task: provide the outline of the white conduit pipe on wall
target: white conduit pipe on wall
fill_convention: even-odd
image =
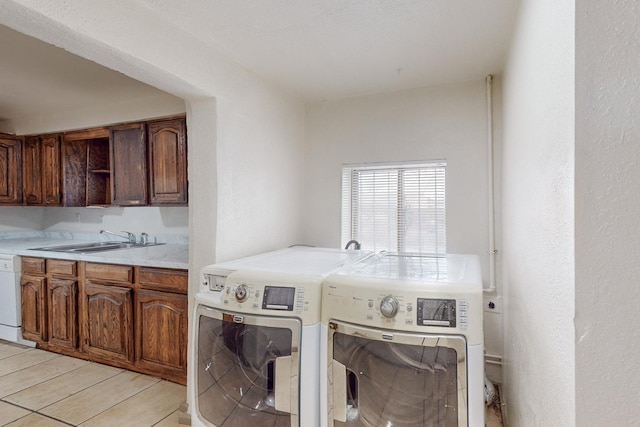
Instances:
[[[490,73],[486,78],[487,115],[487,132],[488,186],[488,204],[489,238],[489,287],[484,289],[485,292],[494,292],[496,288],[495,270],[496,266],[496,257],[497,251],[495,248],[495,229],[494,206],[494,173],[493,158],[494,154],[493,139],[493,116],[492,93],[492,85],[493,77]]]

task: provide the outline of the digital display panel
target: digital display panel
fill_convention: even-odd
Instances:
[[[264,291],[262,305],[262,309],[278,310],[293,311],[293,307],[295,298],[295,287],[283,287],[265,286]]]
[[[456,327],[456,299],[434,299],[418,298],[417,303],[417,325],[423,326]]]

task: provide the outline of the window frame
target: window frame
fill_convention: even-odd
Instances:
[[[378,163],[346,164],[342,165],[342,210],[341,233],[342,247],[351,240],[360,240],[362,220],[357,217],[362,204],[360,192],[364,175],[370,172],[392,173],[396,175],[396,183],[391,188],[395,187],[396,206],[389,204],[387,210],[396,212],[395,219],[392,224],[391,218],[387,220],[387,234],[396,234],[393,239],[389,238],[389,242],[395,241],[395,247],[379,248],[374,242],[374,247],[369,247],[366,241],[361,241],[362,249],[373,250],[387,250],[393,252],[406,252],[407,236],[407,189],[420,192],[425,182],[433,195],[433,209],[417,209],[434,221],[433,226],[427,227],[427,242],[432,250],[423,251],[422,242],[418,242],[419,251],[411,251],[430,255],[441,256],[446,255],[446,192],[446,177],[447,161],[443,159],[438,160]],[[416,188],[415,178],[407,179],[407,172],[418,171],[418,183]],[[423,227],[423,220],[418,227],[421,231]],[[427,177],[423,179],[421,173],[427,173]],[[429,178],[428,173],[433,173],[435,177]],[[376,184],[368,184],[375,190]],[[411,187],[405,182],[410,180]],[[420,200],[424,196],[420,193]],[[395,230],[390,229],[395,226]]]

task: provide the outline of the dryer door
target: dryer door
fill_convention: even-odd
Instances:
[[[431,426],[460,427],[467,426],[466,340],[463,336],[447,335],[432,335],[392,332],[352,325],[330,320],[328,353],[329,367],[329,418],[332,426],[413,426]]]
[[[284,427],[299,427],[299,350],[302,324],[298,319],[255,316],[230,312],[199,306],[196,312],[198,365],[196,369],[195,382],[197,400],[195,404],[198,418],[215,427],[264,425]]]

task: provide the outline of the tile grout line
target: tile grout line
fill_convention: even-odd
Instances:
[[[21,351],[14,354],[9,355],[5,357],[1,357],[0,359],[0,363],[1,362],[6,359],[29,352],[35,349],[36,348],[26,348]],[[0,345],[4,345],[1,343],[0,341]],[[10,345],[9,347],[11,347]]]
[[[65,356],[58,354],[54,353],[50,353],[54,355],[54,356],[48,359],[35,363],[31,365],[22,367],[16,370],[13,370],[4,374],[0,374],[0,379],[6,376],[26,369],[30,369],[35,367],[43,363],[58,359]],[[23,352],[1,359],[0,358],[0,363],[7,360],[8,359],[22,355],[28,352]]]
[[[29,388],[37,386],[46,382],[57,378],[68,373],[70,373],[82,368],[84,366],[80,366],[60,373],[56,375],[38,383],[32,385],[23,389],[18,390],[8,395],[1,397],[0,400],[4,400],[4,398],[8,397],[21,392]],[[31,369],[43,363],[46,363],[50,361],[58,359],[60,357],[68,357],[63,355],[59,355],[59,357],[55,357],[34,365],[16,370],[1,376],[0,377],[0,381],[4,377],[24,370]],[[0,358],[0,364],[2,361]]]
[[[114,405],[109,407],[85,420],[82,421],[79,425],[83,424],[111,409],[118,405],[123,403],[146,390],[157,384],[162,380],[156,377],[151,377],[157,379],[157,381],[145,388],[137,392],[123,400],[114,404]],[[117,374],[118,375],[122,374],[126,372],[132,372],[125,370]],[[106,379],[100,382],[93,385],[95,385],[103,382],[107,380]],[[67,424],[73,426],[77,426],[75,425],[64,422]],[[114,379],[115,376],[109,377]],[[41,410],[46,408],[40,408]],[[53,405],[52,404],[46,407]],[[145,374],[140,374],[143,375]]]
[[[101,380],[90,385],[73,393],[47,405],[34,411],[40,414],[39,410],[40,411],[50,407],[68,398],[70,398],[91,388],[97,385],[114,378],[118,376],[127,372],[129,372],[125,370],[121,370],[115,374],[106,378],[101,379]],[[96,362],[89,362],[92,363],[98,363]],[[117,368],[120,369],[122,368]]]
[[[0,399],[0,401],[1,401],[9,405],[28,411],[29,413],[4,425],[7,425],[15,422],[32,415],[36,414],[62,423],[69,426],[76,427],[72,424],[70,424],[62,420],[59,420],[53,417],[43,414],[40,413],[31,409],[12,403]]]

